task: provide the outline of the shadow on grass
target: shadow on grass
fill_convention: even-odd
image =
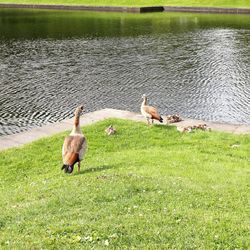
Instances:
[[[96,167],[92,167],[82,170],[79,174],[79,175],[83,174],[92,173],[99,172],[111,169],[119,168],[122,164],[117,164],[115,165],[105,165]]]
[[[167,130],[165,129],[170,130],[174,130],[175,132],[176,128],[176,124],[177,124],[179,123],[175,123],[169,124],[163,123],[161,124],[155,124],[152,126],[150,127],[153,128],[157,128]]]

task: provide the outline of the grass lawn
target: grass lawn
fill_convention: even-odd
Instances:
[[[0,3],[17,3],[40,4],[59,4],[72,5],[70,4],[76,5],[111,6],[156,6],[160,5],[167,6],[197,6],[220,7],[250,7],[250,0],[147,0],[149,1],[141,0],[134,1],[130,0],[51,0],[0,0]]]
[[[61,170],[61,147],[65,136],[68,132],[40,140],[20,148],[0,152],[0,249],[177,249],[249,249],[250,175],[250,135],[236,135],[213,132],[198,132],[186,134],[179,134],[174,127],[156,126],[149,128],[143,123],[115,119],[103,121],[83,129],[88,141],[88,151],[79,175],[76,170],[73,175],[65,175]],[[115,136],[107,137],[103,130],[112,122],[118,131]],[[237,147],[230,147],[234,144],[240,145]]]

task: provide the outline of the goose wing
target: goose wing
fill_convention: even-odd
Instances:
[[[62,151],[63,161],[64,164],[72,165],[78,161],[82,159],[86,144],[86,138],[83,136],[78,135],[76,136],[68,136],[65,138]]]
[[[145,106],[144,109],[145,112],[151,115],[151,119],[153,119],[160,120],[161,118],[156,108],[155,108],[151,106]]]

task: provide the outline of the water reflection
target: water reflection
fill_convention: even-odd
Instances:
[[[157,105],[163,114],[179,112],[183,116],[215,121],[237,123],[250,123],[250,59],[250,16],[158,13],[141,15],[113,13],[34,11],[0,10],[0,134],[8,134],[18,132],[31,127],[60,120],[72,116],[72,111],[79,102],[86,104],[87,112],[107,107],[126,109],[139,111],[141,93],[148,93],[151,97],[151,103]]]
[[[250,23],[250,19],[249,15],[222,15],[200,14],[159,13],[145,14],[104,13],[73,11],[25,10],[0,9],[0,31],[1,29],[0,39],[21,38],[29,39],[46,38],[53,38],[62,39],[76,37],[110,37],[135,36],[149,34],[159,34],[171,32],[177,33],[189,31],[195,29],[224,28],[249,29]]]

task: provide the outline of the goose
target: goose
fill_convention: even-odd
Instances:
[[[83,106],[80,106],[76,108],[74,115],[75,115],[74,120],[74,125],[72,130],[69,136],[66,137],[63,144],[62,151],[63,165],[61,169],[66,173],[72,173],[74,168],[74,164],[78,162],[78,173],[80,173],[80,162],[83,158],[85,154],[87,147],[87,141],[80,128],[80,116],[83,110]]]
[[[148,106],[147,100],[147,96],[144,93],[143,97],[142,95],[143,101],[141,105],[141,114],[147,119],[148,123],[149,126],[150,124],[150,118],[152,122],[153,125],[154,120],[157,120],[162,123],[163,121],[163,119],[159,114],[156,108],[151,106]]]
[[[167,123],[175,123],[183,121],[183,119],[177,114],[173,114],[175,115],[169,115],[166,117],[167,121]]]
[[[112,135],[116,133],[116,129],[112,126],[114,125],[110,125],[109,127],[105,129],[106,134],[108,135]]]

